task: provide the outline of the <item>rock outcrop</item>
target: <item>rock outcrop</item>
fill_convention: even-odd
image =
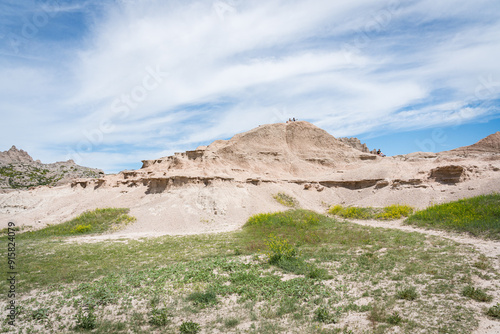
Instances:
[[[13,145],[8,151],[0,152],[0,190],[17,189],[25,189],[38,186],[45,185],[53,186],[71,183],[73,179],[80,178],[94,178],[103,176],[104,172],[102,170],[79,166],[71,160],[48,164],[44,164],[39,161],[34,161],[30,155],[24,150],[19,150]]]
[[[17,149],[16,146],[12,146],[8,151],[0,152],[0,165],[6,165],[14,163],[24,163],[28,164],[30,163],[34,163],[33,159],[32,158],[26,151]]]
[[[374,150],[370,151],[366,144],[361,142],[358,138],[352,137],[341,137],[343,138],[338,138],[338,140],[362,152],[367,153],[375,152],[376,154],[376,150]]]
[[[142,168],[134,171],[124,171],[114,176],[109,176],[100,180],[75,180],[71,186],[96,189],[102,187],[146,187],[146,194],[155,194],[190,185],[201,185],[208,186],[222,182],[229,182],[235,184],[250,184],[258,186],[267,183],[286,183],[302,185],[307,190],[330,188],[354,190],[372,189],[377,190],[386,188],[397,189],[429,188],[436,183],[448,185],[459,183],[477,176],[480,171],[466,163],[456,163],[457,155],[451,151],[438,154],[430,152],[417,152],[395,157],[381,157],[365,152],[369,149],[356,138],[345,138],[337,139],[323,130],[307,122],[301,122],[268,124],[237,135],[228,140],[218,140],[207,146],[201,146],[196,149],[153,160],[144,160]],[[488,171],[498,167],[483,167]]]

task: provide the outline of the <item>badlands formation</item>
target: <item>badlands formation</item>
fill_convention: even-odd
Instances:
[[[76,179],[70,184],[54,187],[39,187],[34,189],[0,194],[0,229],[9,221],[38,228],[68,220],[87,210],[105,207],[126,207],[131,209],[130,214],[137,218],[137,222],[114,234],[114,237],[152,236],[167,234],[190,234],[233,230],[241,227],[250,216],[257,213],[276,211],[287,209],[273,199],[273,195],[282,192],[295,197],[303,208],[323,212],[332,204],[379,207],[394,204],[406,204],[419,208],[452,200],[500,191],[500,132],[493,134],[473,145],[439,153],[418,152],[394,157],[379,157],[355,140],[339,140],[307,121],[263,125],[244,133],[238,134],[229,140],[217,140],[208,146],[154,160],[145,160],[141,169],[106,176],[96,179]]]

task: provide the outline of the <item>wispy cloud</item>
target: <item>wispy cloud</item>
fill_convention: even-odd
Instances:
[[[164,1],[144,0],[75,2],[54,0],[32,2],[24,6],[12,0],[2,3],[0,46],[0,109],[8,127],[0,134],[1,143],[26,148],[42,159],[75,157],[81,163],[116,171],[141,158],[151,158],[220,138],[225,138],[258,125],[296,117],[309,120],[338,136],[357,135],[384,128],[384,133],[500,117],[497,101],[500,97],[500,67],[495,65],[500,56],[500,13],[498,1],[367,1],[291,1],[270,0],[265,2],[223,1]],[[23,28],[33,24],[38,32],[23,37]],[[65,36],[60,27],[67,27],[71,34]]]

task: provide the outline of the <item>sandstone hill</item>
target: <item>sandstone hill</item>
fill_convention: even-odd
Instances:
[[[500,131],[497,132],[486,137],[474,144],[469,146],[461,147],[451,151],[451,152],[464,153],[474,153],[487,152],[500,154]]]
[[[105,174],[102,170],[83,167],[76,164],[71,160],[64,162],[59,162],[48,164],[42,164],[39,160],[34,161],[30,155],[23,150],[19,150],[13,145],[8,151],[0,152],[0,190],[17,189],[24,189],[44,185],[55,186],[69,183],[76,178],[94,178],[103,176]]]
[[[473,155],[463,153],[465,148],[439,153],[417,152],[405,155],[383,158],[367,152],[353,141],[340,140],[308,122],[292,122],[263,125],[227,140],[218,140],[207,146],[161,158],[143,161],[143,168],[94,179],[83,178],[74,180],[71,184],[50,189],[43,187],[28,191],[0,194],[0,222],[14,220],[23,225],[30,225],[37,228],[69,219],[86,210],[102,207],[129,207],[138,222],[116,235],[139,235],[184,234],[236,230],[253,214],[287,209],[273,199],[273,195],[282,192],[297,199],[300,207],[322,212],[331,204],[370,206],[384,206],[392,204],[406,204],[421,208],[433,204],[500,190],[500,151],[476,149]],[[498,133],[470,146],[494,147]]]

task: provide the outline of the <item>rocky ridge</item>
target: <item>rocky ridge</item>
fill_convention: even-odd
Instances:
[[[23,189],[45,185],[52,186],[67,184],[78,178],[97,178],[105,175],[102,170],[79,166],[71,160],[47,164],[43,164],[39,160],[35,161],[26,151],[17,149],[14,145],[8,151],[0,152],[0,190]]]
[[[365,153],[375,153],[376,151],[375,149],[371,151],[369,149],[365,143],[361,143],[361,142],[358,138],[352,137],[342,137],[337,139],[348,145]]]
[[[264,125],[244,133],[238,134],[229,140],[218,140],[207,146],[161,158],[152,160],[143,160],[142,169],[131,171],[123,171],[117,175],[95,180],[76,180],[71,183],[73,187],[92,188],[128,186],[133,187],[145,186],[147,194],[161,193],[173,188],[184,187],[191,184],[205,186],[226,182],[257,185],[268,183],[285,183],[298,184],[306,190],[314,190],[321,191],[326,188],[342,188],[350,190],[372,189],[377,190],[387,187],[391,189],[433,188],[435,184],[451,185],[482,177],[483,174],[498,171],[499,165],[489,162],[496,158],[495,151],[477,159],[475,164],[468,161],[456,162],[459,157],[452,151],[438,153],[418,152],[400,156],[383,158],[369,152],[369,149],[356,138],[336,138],[310,123],[302,121],[290,123],[279,123]],[[497,156],[500,161],[500,148]]]

